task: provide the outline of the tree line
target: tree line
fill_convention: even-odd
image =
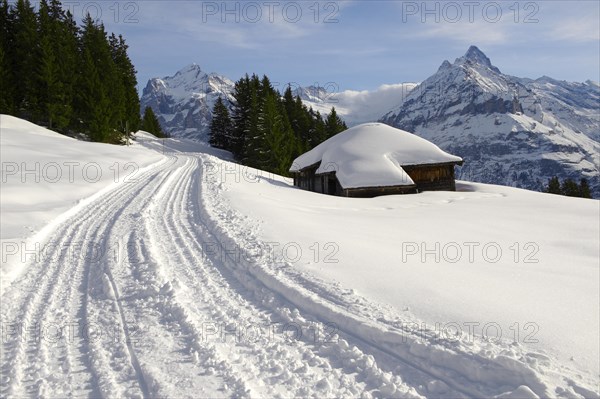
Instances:
[[[40,0],[37,13],[29,0],[19,0],[10,6],[6,0],[0,0],[0,113],[10,114],[50,128],[61,133],[83,132],[91,141],[120,143],[140,127],[140,107],[137,89],[136,71],[127,53],[128,47],[122,35],[108,34],[100,21],[94,21],[88,14],[79,27],[70,12],[63,10],[60,0]]]
[[[573,197],[592,198],[591,191],[587,179],[581,178],[579,184],[571,179],[566,179],[561,183],[556,175],[550,179],[547,187],[545,191],[547,193],[555,194]]]
[[[348,128],[336,113],[335,108],[325,117],[304,105],[300,97],[293,95],[292,89],[288,86],[283,95],[273,87],[267,75],[260,78],[254,73],[250,78],[247,74],[235,83],[233,94],[234,101],[230,102],[226,99],[219,98],[214,105],[209,139],[212,146],[230,151],[238,162],[248,166],[282,175],[287,175],[292,162],[296,157],[336,134]]]

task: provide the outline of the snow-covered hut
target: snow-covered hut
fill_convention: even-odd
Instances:
[[[290,169],[294,177],[294,185],[306,190],[334,195],[350,197],[372,197],[380,195],[412,193],[430,190],[455,190],[455,165],[462,165],[463,160],[459,157],[446,153],[434,144],[411,133],[380,123],[366,123],[351,128],[334,136],[295,159]]]

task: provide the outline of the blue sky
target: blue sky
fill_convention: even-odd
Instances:
[[[108,30],[123,34],[130,46],[130,55],[137,69],[140,86],[144,86],[149,78],[171,75],[186,65],[196,62],[207,72],[217,72],[235,80],[245,73],[267,74],[274,82],[292,82],[303,85],[335,83],[339,89],[372,90],[383,84],[421,81],[436,71],[445,58],[451,61],[465,53],[470,44],[477,45],[503,72],[517,76],[535,78],[544,75],[571,81],[600,80],[600,1],[584,1],[342,1],[227,1],[155,1],[122,2],[105,1],[89,2],[79,1],[63,1],[79,19],[86,10],[103,20]]]

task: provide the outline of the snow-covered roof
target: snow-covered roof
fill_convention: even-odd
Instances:
[[[337,179],[343,188],[378,187],[410,185],[415,184],[401,166],[462,162],[461,158],[447,153],[432,143],[411,133],[380,123],[366,123],[351,128],[332,137],[294,160],[289,172],[297,172],[321,162],[316,174],[321,174],[335,171]]]

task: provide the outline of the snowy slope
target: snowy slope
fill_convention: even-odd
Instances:
[[[140,101],[142,113],[147,106],[151,107],[157,116],[164,130],[174,137],[190,138],[200,141],[208,142],[207,136],[212,118],[212,110],[216,101],[220,96],[224,100],[232,101],[233,82],[226,77],[213,73],[207,73],[201,70],[200,66],[196,64],[191,64],[178,71],[175,75],[162,78],[154,78],[148,81]]]
[[[70,217],[72,209],[105,189],[121,184],[129,184],[136,179],[141,170],[161,160],[162,155],[146,151],[135,144],[128,147],[120,147],[112,145],[79,141],[8,115],[0,115],[0,157],[2,161],[2,194],[0,198],[2,220],[0,238],[3,245],[12,244],[2,250],[22,252],[24,239],[40,240],[39,236],[34,235],[54,219],[64,220]],[[2,288],[14,276],[9,276],[7,268],[1,268]]]
[[[598,398],[598,275],[599,201],[559,197],[503,187],[462,183],[457,191],[362,199],[330,197],[292,188],[287,179],[242,167],[204,151],[207,146],[180,139],[159,140],[139,132],[136,147],[110,147],[133,162],[149,162],[130,183],[84,188],[98,193],[75,205],[66,197],[62,206],[70,209],[44,227],[46,232],[28,245],[39,244],[38,256],[20,257],[3,251],[2,267],[21,268],[20,275],[2,288],[0,307],[2,329],[0,393],[2,397],[339,397],[416,398],[547,397]],[[6,134],[3,123],[0,145],[12,140],[15,157],[23,157],[42,139],[45,151],[59,155],[70,150],[63,138],[16,119],[6,130],[20,130],[18,139]],[[411,243],[434,248],[437,241],[443,248],[439,262],[431,253],[423,258]],[[466,250],[458,260],[451,244],[478,243],[471,262]],[[40,188],[21,187],[21,198]],[[497,257],[490,243],[497,243],[503,254]],[[2,206],[2,223],[12,212]],[[485,323],[498,323],[502,337],[491,327]],[[462,328],[462,334],[452,334],[456,325]],[[31,209],[44,208],[38,201]]]
[[[574,391],[593,398],[598,395],[578,388],[579,384],[598,391],[600,363],[599,358],[600,270],[598,265],[600,241],[600,206],[597,200],[574,199],[505,187],[463,182],[457,184],[457,192],[429,192],[416,195],[388,196],[371,199],[348,199],[317,194],[289,187],[290,181],[258,171],[256,176],[240,180],[214,181],[228,202],[212,203],[226,233],[253,246],[252,232],[269,244],[271,257],[279,262],[275,273],[290,273],[285,277],[352,313],[400,332],[409,349],[391,339],[388,343],[374,332],[367,333],[351,324],[347,327],[364,338],[407,353],[410,362],[413,355],[437,370],[451,367],[448,363],[470,362],[432,348],[447,345],[469,357],[482,356],[492,362],[449,378],[455,382],[467,377],[469,386],[481,386],[480,397],[488,397],[524,384],[541,397],[577,396]],[[449,392],[429,387],[418,392],[426,396],[453,397]],[[493,368],[496,361],[514,372]],[[417,334],[419,344],[411,345],[411,334]],[[230,225],[243,226],[233,231],[227,229]],[[522,392],[514,397],[532,397]],[[487,375],[485,369],[497,374]],[[580,381],[576,375],[586,376]]]
[[[478,48],[472,46],[463,57],[459,58],[452,64],[445,60],[437,72],[411,91],[405,100],[381,118],[383,122],[417,134],[433,142],[442,148],[465,159],[465,166],[457,173],[461,179],[541,190],[553,175],[562,179],[571,178],[577,181],[583,176],[588,179],[596,197],[600,196],[600,113],[600,88],[594,82],[578,83],[561,82],[545,77],[535,80],[517,78],[502,74]]]

